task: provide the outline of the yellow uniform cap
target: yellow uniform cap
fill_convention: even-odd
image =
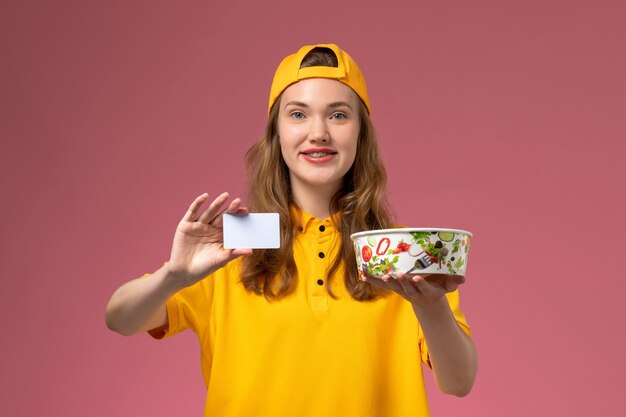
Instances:
[[[315,78],[325,78],[337,80],[352,88],[364,103],[370,114],[370,105],[364,76],[357,64],[347,53],[334,44],[305,45],[294,54],[290,55],[283,59],[275,73],[270,92],[268,111],[269,113],[273,105],[284,90],[292,84],[304,79]],[[315,48],[327,48],[333,51],[337,57],[338,67],[316,66],[300,68],[302,62],[305,56]]]

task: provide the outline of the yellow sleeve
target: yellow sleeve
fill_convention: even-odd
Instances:
[[[167,325],[149,331],[149,334],[156,339],[161,339],[169,337],[188,329],[197,333],[209,322],[210,308],[213,292],[213,276],[208,276],[199,282],[176,293],[166,302],[166,306],[168,321]]]
[[[446,294],[451,310],[460,328],[469,336],[471,336],[471,331],[464,314],[461,310],[459,304],[459,295],[458,291],[454,291],[454,292]],[[418,340],[422,362],[432,369],[428,348],[421,326],[418,326]]]

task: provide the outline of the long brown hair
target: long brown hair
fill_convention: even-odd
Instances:
[[[298,272],[293,255],[293,247],[298,219],[294,215],[290,207],[300,208],[293,197],[288,168],[282,157],[277,126],[280,97],[271,108],[265,134],[250,148],[245,157],[249,182],[248,205],[253,212],[278,212],[280,217],[281,248],[271,250],[255,250],[253,254],[243,259],[242,282],[245,288],[271,300],[279,299],[294,290]],[[331,264],[327,274],[326,287],[332,297],[330,282],[341,265],[345,266],[345,287],[354,299],[361,301],[374,299],[379,294],[375,288],[359,279],[354,251],[350,234],[361,231],[392,227],[392,217],[386,199],[386,172],[379,153],[375,131],[364,103],[359,99],[360,130],[355,161],[343,179],[342,186],[331,200],[330,213],[339,213],[337,228],[341,237],[339,255]],[[303,60],[301,68],[313,66],[326,66],[337,67],[337,60],[332,50],[325,48],[314,48]]]

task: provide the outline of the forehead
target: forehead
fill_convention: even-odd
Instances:
[[[356,93],[348,86],[336,80],[320,78],[312,78],[299,81],[285,89],[282,95],[281,103],[284,105],[292,101],[300,102],[311,105],[322,105],[339,102],[346,102],[356,109],[357,102]]]

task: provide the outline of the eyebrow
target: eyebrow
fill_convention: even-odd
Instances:
[[[352,110],[352,106],[347,102],[341,101],[336,101],[338,102],[333,102],[327,105],[330,108],[346,107]],[[286,102],[285,107],[292,106],[294,106],[307,108],[311,107],[309,105],[303,102],[295,101],[291,101],[287,103]]]

